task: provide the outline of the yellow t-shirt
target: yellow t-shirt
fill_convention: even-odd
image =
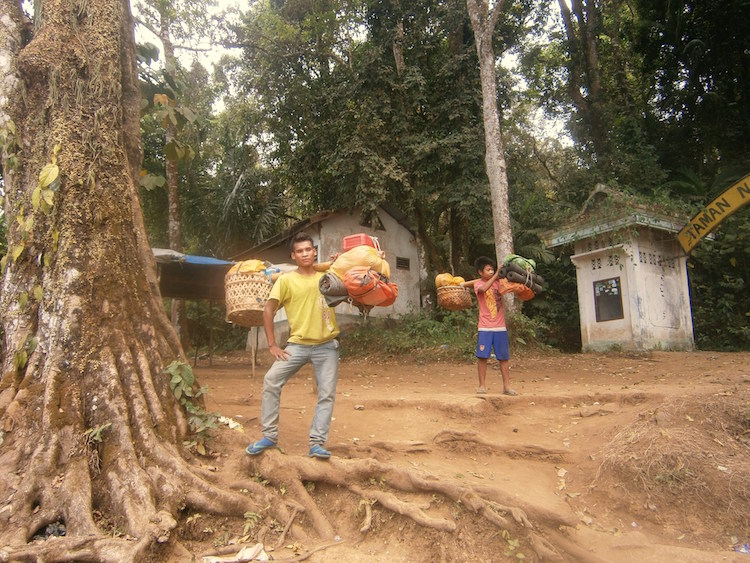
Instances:
[[[269,298],[277,300],[280,307],[285,307],[290,329],[289,342],[298,344],[313,345],[319,344],[329,341],[338,336],[339,332],[334,310],[328,306],[323,295],[319,292],[319,281],[324,272],[317,272],[309,277],[293,271],[281,275],[273,285]]]

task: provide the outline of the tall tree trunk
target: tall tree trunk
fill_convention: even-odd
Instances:
[[[594,0],[587,0],[584,5],[581,0],[571,0],[572,11],[568,6],[566,0],[558,0],[568,43],[569,65],[568,93],[590,135],[594,151],[599,159],[608,159],[608,127],[603,108],[601,71],[600,73],[597,40],[599,35],[600,15]]]
[[[22,31],[28,27],[15,1],[0,1],[1,42],[0,124],[12,134],[2,156],[9,248],[0,301],[6,352],[2,361],[0,404],[4,435],[0,450],[0,504],[8,509],[1,515],[0,544],[10,560],[78,560],[121,561],[142,560],[153,544],[167,539],[179,508],[189,505],[199,510],[247,510],[251,503],[217,489],[193,472],[180,446],[187,431],[186,417],[171,390],[164,366],[183,357],[181,346],[162,309],[151,252],[146,241],[136,184],[140,166],[139,93],[136,76],[133,25],[127,0],[100,0],[83,4],[74,0],[41,0],[34,5],[39,23],[30,42],[24,46]],[[67,535],[52,542],[28,543],[37,531],[56,521],[66,525]],[[119,522],[135,541],[114,538],[96,525],[95,510],[110,522]]]
[[[396,29],[396,36],[392,48],[398,77],[402,77],[405,66],[403,47],[404,40],[405,38],[403,21],[398,21]]]
[[[435,233],[431,232],[428,225],[429,222],[425,208],[421,203],[415,203],[414,211],[417,221],[417,229],[419,238],[423,245],[425,253],[425,269],[427,272],[440,271],[444,270],[444,264],[434,243],[434,239]]]
[[[487,175],[489,180],[496,249],[499,264],[506,255],[513,252],[513,243],[509,209],[507,172],[497,99],[495,60],[492,42],[492,36],[504,2],[499,0],[491,11],[485,0],[467,0],[467,6],[473,30],[480,67],[480,78],[482,87],[483,117],[486,150],[485,161]]]
[[[179,180],[178,161],[166,157],[165,171],[168,199],[168,228],[169,248],[178,252],[183,252],[183,244],[179,190]],[[174,75],[177,68],[177,62],[170,32],[171,19],[167,12],[169,7],[160,3],[159,8],[160,23],[159,34],[164,50],[165,65],[168,73]],[[173,299],[171,303],[171,321],[183,346],[187,349],[190,345],[190,337],[188,327],[186,305],[183,299]],[[165,147],[177,139],[177,126],[167,119]]]

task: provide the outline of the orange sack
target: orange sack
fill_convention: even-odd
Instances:
[[[354,300],[364,305],[375,306],[389,306],[394,303],[398,295],[398,286],[394,283],[389,283],[386,277],[380,274],[367,266],[356,266],[351,268],[344,274],[343,281],[349,295]]]
[[[532,289],[521,283],[511,282],[503,278],[498,279],[500,294],[503,295],[509,293],[513,293],[523,301],[528,301],[534,298],[535,294]]]

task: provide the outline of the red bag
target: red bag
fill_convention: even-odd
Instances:
[[[394,303],[398,295],[398,286],[394,283],[389,283],[387,278],[374,270],[366,266],[356,266],[349,269],[344,276],[343,281],[349,295],[352,299],[362,304],[372,306],[389,306]]]
[[[364,233],[359,233],[354,235],[344,236],[342,243],[343,251],[345,252],[357,246],[364,245],[372,247],[379,251],[381,250],[378,238],[370,236]]]

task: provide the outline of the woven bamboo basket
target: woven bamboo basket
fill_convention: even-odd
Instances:
[[[443,286],[438,288],[437,289],[437,297],[438,305],[449,310],[461,310],[470,308],[472,304],[471,294],[468,288],[460,286]]]
[[[263,325],[263,309],[270,292],[272,285],[267,276],[260,272],[230,273],[225,276],[226,321],[248,328]]]

